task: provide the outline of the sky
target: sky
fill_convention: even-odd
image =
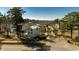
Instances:
[[[71,12],[79,12],[79,7],[22,7],[23,10],[27,12],[23,14],[23,18],[26,18],[40,20],[53,20],[58,18],[59,19],[63,18],[64,16]],[[8,13],[6,12],[12,7],[0,7],[0,12],[4,14]]]

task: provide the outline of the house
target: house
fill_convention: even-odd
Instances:
[[[28,36],[33,37],[40,35],[41,28],[39,27],[41,26],[35,25],[31,26],[30,26],[27,31],[28,32]]]

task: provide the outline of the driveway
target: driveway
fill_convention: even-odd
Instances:
[[[74,45],[67,42],[67,39],[69,38],[65,38],[61,36],[62,37],[54,38],[55,42],[56,43],[49,43],[47,44],[51,46],[51,50],[54,51],[78,51],[79,50],[79,46]],[[52,39],[53,41],[53,38]]]
[[[44,42],[46,43],[46,45],[50,46],[50,50],[53,51],[79,51],[79,46],[73,45],[74,44],[69,44],[67,41],[68,38],[65,38],[61,36],[62,37],[53,38],[52,36],[51,40],[55,40],[53,41],[55,42],[49,41]],[[35,51],[37,49],[35,48],[28,47],[22,44],[2,44],[1,47],[1,51]]]

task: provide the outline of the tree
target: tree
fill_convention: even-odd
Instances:
[[[12,8],[7,12],[9,16],[10,15],[12,18],[13,24],[15,25],[19,24],[24,21],[22,17],[22,14],[26,12],[22,10],[24,9],[22,9],[19,7],[14,7]]]
[[[3,15],[0,11],[0,25],[3,21]]]
[[[16,27],[16,31],[18,35],[18,31],[20,30],[22,30],[18,28],[18,24],[20,24],[24,21],[22,17],[22,15],[26,12],[24,11],[23,10],[23,9],[19,7],[14,7],[12,8],[7,12],[9,16],[10,15],[11,16],[13,25]]]
[[[67,30],[69,28],[71,31],[71,39],[72,37],[73,30],[75,25],[76,27],[76,23],[79,28],[78,22],[76,21],[79,21],[79,12],[72,12],[66,15],[64,15],[66,16],[62,19],[68,21],[66,22],[67,26]]]
[[[0,11],[0,31],[1,33],[2,25],[1,25],[3,22],[3,15]]]

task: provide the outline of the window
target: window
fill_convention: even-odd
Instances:
[[[32,32],[32,29],[31,30]]]

